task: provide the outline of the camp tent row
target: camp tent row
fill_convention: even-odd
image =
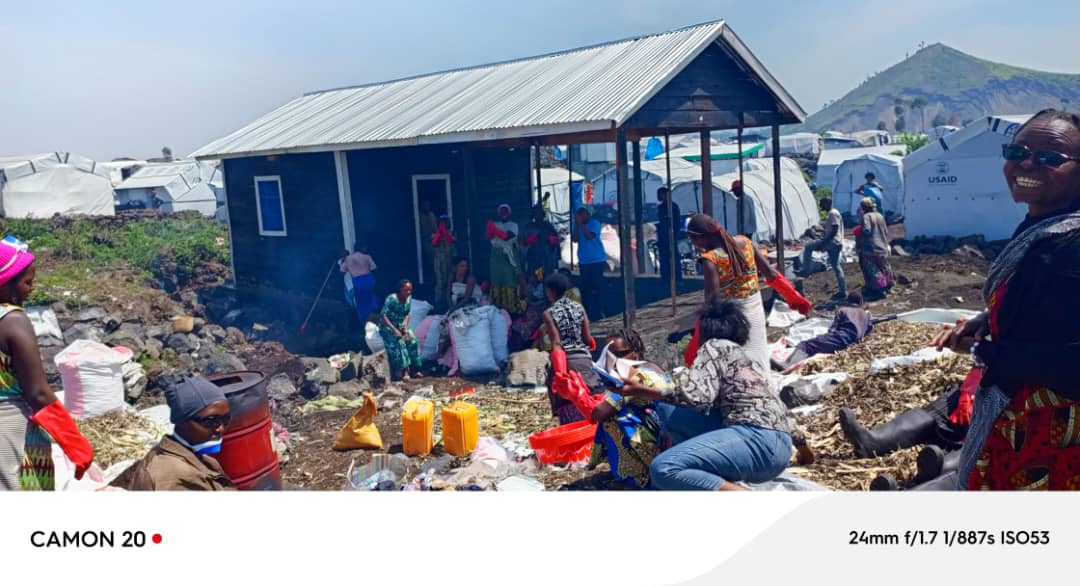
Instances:
[[[178,161],[167,163],[153,163],[142,166],[116,187],[117,204],[123,208],[131,207],[154,208],[169,212],[196,211],[205,216],[213,216],[217,213],[219,200],[224,204],[223,185],[218,165],[212,162],[204,163],[193,161]]]
[[[57,152],[29,156],[0,158],[0,216],[11,218],[48,218],[56,214],[73,215],[111,216],[115,213],[113,188],[110,178],[110,169],[89,158],[66,152]]]

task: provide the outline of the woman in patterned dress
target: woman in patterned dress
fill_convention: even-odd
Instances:
[[[663,490],[746,490],[739,482],[759,483],[773,479],[785,469],[792,456],[792,425],[787,415],[787,409],[769,389],[766,375],[760,372],[743,347],[749,335],[750,325],[736,304],[730,301],[720,301],[710,304],[703,313],[700,323],[701,346],[691,368],[675,373],[672,387],[664,389],[650,388],[628,378],[621,389],[622,395],[656,400],[663,428],[675,445],[655,458],[650,465],[649,474],[653,487]]]
[[[495,305],[513,314],[518,314],[525,310],[525,300],[522,295],[523,277],[519,255],[518,239],[519,229],[517,223],[510,220],[512,212],[509,204],[500,204],[497,210],[497,220],[489,221],[486,235],[492,246],[490,260],[490,297]]]
[[[396,292],[387,296],[380,314],[379,331],[385,347],[391,370],[392,380],[398,381],[411,375],[417,378],[424,377],[419,370],[421,364],[418,341],[409,328],[409,318],[411,307],[412,284],[408,279],[399,282]]]
[[[31,321],[19,306],[30,296],[36,271],[34,257],[23,243],[9,236],[0,242],[0,490],[54,490],[54,474],[50,437],[57,442],[75,466],[76,478],[80,478],[92,463],[93,450],[48,384],[42,366],[40,352]]]
[[[745,350],[762,373],[768,373],[770,369],[768,357],[766,319],[759,287],[759,272],[769,281],[777,278],[777,272],[749,239],[741,236],[734,237],[725,230],[719,222],[706,214],[696,214],[689,220],[686,231],[693,245],[704,252],[701,258],[705,280],[705,303],[709,304],[719,300],[730,300],[746,319],[750,328]]]
[[[1080,297],[1080,116],[1047,109],[1030,118],[1015,134],[1011,144],[1003,145],[1004,175],[1016,202],[1028,205],[1028,213],[1005,248],[992,262],[983,292],[989,310],[957,327],[940,332],[931,344],[962,351],[971,350],[977,365],[986,367],[974,397],[968,434],[962,449],[959,476],[960,487],[972,490],[1080,490],[1080,321],[1074,302]]]
[[[599,378],[595,371],[590,351],[596,345],[592,337],[588,317],[582,304],[572,300],[566,294],[570,288],[570,281],[563,273],[556,273],[545,279],[545,292],[552,305],[543,314],[544,324],[553,349],[562,349],[566,355],[568,369],[579,373],[586,384],[595,392],[599,384]],[[548,390],[554,417],[558,417],[561,425],[584,420],[585,416],[569,401]]]

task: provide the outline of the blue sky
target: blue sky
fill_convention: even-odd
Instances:
[[[571,48],[724,18],[809,113],[844,94],[868,76],[901,60],[921,42],[941,42],[983,58],[1047,71],[1080,72],[1080,36],[1074,33],[1080,18],[1080,2],[1044,0],[1037,11],[1013,0],[908,0],[904,2],[815,1],[645,0],[450,1],[418,0],[379,1],[309,0],[281,4],[248,0],[171,2],[127,1],[63,3],[52,8],[35,3],[0,0],[0,45],[4,63],[0,99],[0,156],[68,149],[101,159],[154,156],[166,145],[182,156],[306,91],[369,82]]]

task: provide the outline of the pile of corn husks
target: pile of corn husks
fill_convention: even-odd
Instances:
[[[875,326],[873,332],[862,341],[838,353],[811,361],[802,367],[800,374],[827,372],[847,372],[854,377],[835,389],[823,399],[819,410],[795,417],[818,456],[816,464],[790,469],[799,476],[837,490],[865,490],[879,473],[889,473],[902,483],[915,475],[916,458],[921,446],[898,451],[879,458],[858,459],[852,446],[844,437],[839,424],[838,411],[842,406],[854,409],[860,423],[870,428],[880,425],[909,409],[925,406],[941,395],[960,384],[972,366],[970,357],[963,355],[944,356],[937,361],[896,367],[886,371],[868,374],[870,362],[875,359],[906,355],[924,348],[940,325],[891,321]]]
[[[168,431],[154,420],[127,409],[121,409],[96,417],[77,421],[80,432],[87,438],[94,450],[94,461],[103,469],[125,460],[142,458],[157,441]]]

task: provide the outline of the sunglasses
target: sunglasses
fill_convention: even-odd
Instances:
[[[1054,168],[1058,167],[1069,161],[1078,161],[1079,159],[1063,154],[1050,151],[1039,151],[1033,152],[1025,145],[1011,143],[1002,145],[1002,155],[1005,160],[1018,162],[1028,159],[1030,156],[1035,164]]]
[[[212,430],[216,429],[220,426],[227,427],[231,422],[231,414],[226,414],[224,415],[214,415],[202,417],[193,417],[192,420],[208,430]]]
[[[619,358],[623,358],[633,353],[634,352],[633,348],[628,348],[624,350],[619,350],[619,351],[609,348],[609,352],[611,352],[615,357]]]

